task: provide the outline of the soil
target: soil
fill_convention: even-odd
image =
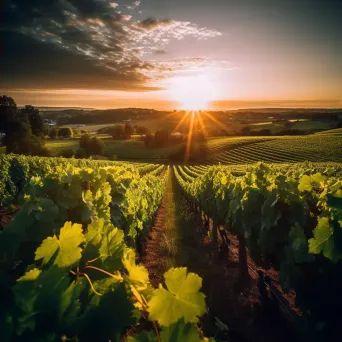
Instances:
[[[19,209],[19,207],[15,206],[11,207],[1,207],[0,210],[0,231],[11,221],[13,217]]]
[[[257,276],[250,272],[248,281],[241,281],[238,269],[238,240],[230,234],[231,246],[234,253],[230,252],[223,257],[219,257],[218,248],[210,239],[199,215],[193,212],[182,195],[181,190],[171,172],[171,180],[167,187],[165,196],[157,215],[146,244],[146,255],[140,260],[149,271],[151,284],[156,287],[163,282],[163,274],[168,268],[170,257],[163,247],[165,228],[169,221],[174,221],[176,226],[177,242],[179,249],[170,266],[187,267],[189,272],[196,272],[203,280],[203,286],[201,291],[205,294],[208,310],[206,315],[201,319],[200,324],[205,336],[215,337],[217,341],[253,341],[272,342],[276,340],[280,342],[296,341],[292,335],[292,323],[281,314],[271,317],[262,313],[257,285]],[[266,271],[274,280],[279,293],[291,314],[296,314],[294,306],[294,293],[284,296],[277,282],[277,273],[273,270]],[[228,329],[220,332],[218,321],[224,323]],[[175,217],[171,217],[168,208],[173,206],[175,207],[174,213]],[[256,271],[257,267],[249,257],[248,262]]]

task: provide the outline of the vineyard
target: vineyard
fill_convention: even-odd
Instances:
[[[158,289],[153,289],[150,284],[148,274],[144,267],[136,264],[136,254],[142,254],[144,235],[162,199],[169,172],[162,166],[120,164],[113,166],[105,166],[96,162],[93,168],[68,164],[57,165],[50,159],[30,160],[26,158],[6,157],[9,167],[6,171],[13,182],[14,178],[13,162],[23,171],[34,172],[35,161],[45,168],[44,175],[34,176],[23,185],[24,197],[19,210],[0,235],[1,287],[3,301],[1,307],[1,322],[7,323],[1,327],[1,341],[28,340],[71,340],[96,341],[120,340],[130,325],[138,324],[140,319],[151,320],[152,331],[141,332],[139,336],[127,336],[128,341],[138,341],[142,339],[167,341],[182,340],[182,336],[200,341],[200,333],[195,324],[206,310],[204,296],[200,291],[201,278],[184,268],[171,268],[164,274],[165,286],[160,285]]]
[[[175,176],[191,206],[206,222],[209,230],[209,220],[213,221],[210,232],[214,243],[220,239],[230,246],[225,232],[229,231],[239,239],[239,270],[242,277],[248,276],[247,252],[256,264],[266,269],[274,268],[279,272],[280,284],[284,291],[295,289],[297,306],[307,315],[307,323],[313,330],[310,337],[319,340],[335,336],[339,328],[340,294],[342,283],[341,271],[342,263],[342,184],[339,167],[319,165],[308,167],[297,165],[281,168],[260,163],[254,166],[246,167],[244,175],[238,176],[234,175],[229,168],[222,166],[213,166],[204,170],[200,168],[174,167]]]
[[[236,165],[189,165],[169,166],[154,164],[0,155],[0,206],[13,213],[13,218],[0,231],[1,294],[3,299],[0,311],[0,341],[195,341],[224,340],[219,334],[230,329],[215,315],[215,332],[207,330],[205,322],[215,310],[212,293],[202,292],[202,269],[199,275],[192,272],[184,261],[178,262],[176,256],[169,267],[160,271],[157,260],[168,257],[163,254],[158,255],[158,249],[171,250],[172,234],[166,237],[163,227],[151,235],[151,229],[158,221],[162,201],[164,209],[179,201],[177,210],[173,209],[163,218],[162,225],[177,225],[180,220],[179,215],[191,216],[199,226],[194,231],[183,225],[179,235],[188,234],[187,238],[179,238],[176,242],[179,254],[186,245],[199,238],[209,239],[215,253],[227,247],[227,262],[236,263],[241,284],[255,272],[250,265],[276,274],[281,293],[295,292],[295,307],[301,312],[295,319],[290,312],[290,321],[299,337],[316,341],[329,340],[339,330],[342,278],[342,163],[327,162],[329,153],[318,163],[282,163],[280,151],[278,164],[257,163],[250,166],[248,157],[236,159]],[[272,158],[270,145],[281,146],[281,141],[265,138],[238,139],[233,143],[229,140],[231,151],[223,152],[228,146],[217,144],[213,157],[241,150],[248,151],[252,146],[267,150]],[[202,261],[205,289],[212,283],[207,270],[215,259]],[[310,157],[310,141],[305,146],[299,138],[293,142],[293,151],[305,151]],[[187,208],[184,214],[176,214],[180,206]],[[156,250],[154,256],[149,256],[152,245]],[[259,334],[255,340],[269,341]],[[236,297],[244,291],[237,289]],[[289,152],[295,159],[296,153]],[[251,155],[258,157],[251,149]],[[231,335],[228,340],[235,341]],[[340,143],[335,141],[337,149]]]
[[[340,129],[330,131],[331,133],[304,136],[262,137],[248,137],[222,138],[210,139],[202,145],[204,158],[199,160],[203,164],[215,164],[219,163],[226,164],[233,164],[254,163],[260,161],[271,163],[288,163],[309,161],[332,162],[342,162],[342,140],[340,136]]]

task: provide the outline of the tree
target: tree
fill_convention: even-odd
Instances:
[[[250,127],[245,127],[241,130],[241,134],[247,136],[251,135],[251,131]]]
[[[114,125],[116,126],[109,127],[108,132],[113,138],[114,139],[121,139],[123,138],[125,134],[124,127],[123,125]]]
[[[21,113],[23,117],[27,117],[29,121],[31,128],[32,134],[38,136],[44,136],[44,130],[45,132],[44,123],[42,118],[40,115],[39,110],[30,105],[26,105],[25,108],[21,109]]]
[[[13,122],[17,117],[17,106],[13,98],[12,98],[5,95],[4,96],[0,96],[0,132],[5,133],[9,133],[10,127]]]
[[[130,137],[134,132],[134,130],[131,124],[130,123],[126,123],[124,127],[124,133],[126,137]]]
[[[50,129],[48,133],[48,134],[51,139],[55,139],[57,137],[58,133],[58,132],[57,128],[54,127]]]
[[[79,150],[83,150],[83,151],[78,151],[78,155],[82,155],[84,151],[85,155],[88,156],[95,154],[96,155],[103,155],[104,151],[104,144],[102,140],[95,137],[91,138],[90,135],[86,134],[82,135],[79,143]]]
[[[81,136],[79,143],[79,148],[83,148],[86,152],[89,148],[90,144],[90,139],[91,139],[89,134],[85,134]]]
[[[69,127],[63,127],[58,130],[58,137],[69,138],[73,136],[73,132],[71,128]]]
[[[160,130],[162,131],[157,130],[155,134],[155,143],[157,147],[166,146],[169,140],[169,136],[170,136],[169,132],[165,130]]]
[[[63,150],[60,154],[61,157],[68,158],[72,158],[75,154],[73,149],[70,148],[68,149]]]
[[[148,134],[145,135],[144,142],[146,147],[151,146],[153,144],[154,140],[154,139],[153,135],[148,133]]]
[[[139,134],[140,136],[145,135],[148,133],[148,129],[146,127],[142,126],[137,126],[135,130],[136,134]]]
[[[2,142],[6,147],[6,153],[13,153],[29,155],[47,155],[48,151],[44,146],[44,141],[39,137],[32,134],[31,126],[28,117],[28,113],[20,111],[18,111],[15,101],[11,98],[6,96],[0,96],[0,129],[5,135],[2,140]]]
[[[102,140],[103,139],[98,139],[97,137],[93,137],[90,142],[90,148],[91,154],[99,155],[103,155],[104,153],[104,144]]]
[[[75,157],[78,159],[80,159],[87,158],[87,154],[84,148],[78,148],[76,151]]]

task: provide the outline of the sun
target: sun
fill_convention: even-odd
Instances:
[[[171,98],[178,103],[180,109],[196,111],[201,110],[207,109],[211,101],[215,99],[217,92],[214,85],[208,77],[202,75],[200,76],[176,77],[171,81],[169,89],[169,93]]]

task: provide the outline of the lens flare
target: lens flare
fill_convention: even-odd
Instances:
[[[214,100],[217,96],[217,92],[214,85],[207,76],[201,75],[202,76],[182,77],[176,77],[172,79],[171,84],[169,88],[169,92],[170,98],[178,103],[180,109],[195,111],[200,110],[207,109],[210,102]]]

